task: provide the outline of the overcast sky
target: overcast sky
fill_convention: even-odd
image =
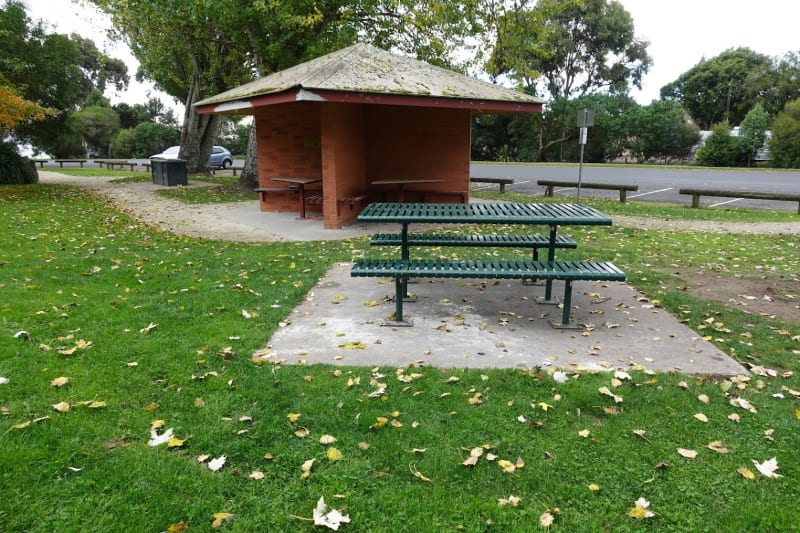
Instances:
[[[631,94],[640,104],[648,104],[659,97],[659,90],[704,58],[712,58],[728,48],[748,47],[757,52],[771,56],[782,55],[790,51],[800,52],[800,42],[797,38],[800,21],[800,2],[795,0],[620,0],[633,17],[637,37],[649,41],[649,51],[654,64],[644,79],[642,91],[634,89]],[[106,41],[105,31],[109,26],[108,19],[91,7],[83,7],[69,0],[24,0],[28,6],[31,19],[43,19],[54,32],[65,33],[75,32],[93,39],[101,50],[128,63],[131,79],[135,73],[137,63],[127,48]],[[112,96],[112,102],[144,103],[153,85],[140,85],[132,79],[131,88],[126,94]],[[155,94],[166,104],[173,105],[172,97]]]

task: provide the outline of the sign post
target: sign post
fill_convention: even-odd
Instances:
[[[579,136],[580,152],[580,158],[578,180],[578,184],[576,192],[576,203],[580,203],[580,197],[582,178],[582,169],[584,154],[584,148],[587,142],[588,132],[588,127],[593,126],[595,113],[593,110],[584,109],[577,112],[577,125],[580,130]]]

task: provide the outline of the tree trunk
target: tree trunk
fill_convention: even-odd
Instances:
[[[187,96],[185,106],[184,122],[181,132],[180,150],[179,157],[187,161],[187,174],[209,174],[208,162],[218,129],[219,116],[211,114],[207,115],[199,115],[191,105],[201,99],[199,78],[195,76],[192,83],[192,87]]]
[[[245,162],[243,170],[240,176],[239,183],[242,189],[255,189],[258,185],[258,171],[257,150],[256,129],[255,120],[253,120],[248,139],[248,144]]]

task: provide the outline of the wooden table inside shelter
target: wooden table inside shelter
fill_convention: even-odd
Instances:
[[[484,203],[464,204],[442,203],[371,203],[358,216],[359,222],[394,223],[401,223],[401,260],[409,260],[408,227],[412,223],[455,224],[499,224],[544,225],[549,226],[548,261],[554,261],[558,226],[567,225],[608,226],[613,224],[611,217],[589,206],[573,203]],[[545,300],[552,300],[552,280],[547,280]]]
[[[402,203],[404,200],[404,191],[405,185],[414,184],[421,184],[440,183],[444,180],[438,179],[409,179],[397,178],[395,179],[385,179],[373,181],[372,180],[371,185],[383,186],[390,185],[397,185],[397,202]]]
[[[299,197],[299,216],[302,220],[306,218],[305,205],[305,186],[309,184],[317,183],[322,181],[322,178],[302,178],[280,177],[275,177],[271,180],[275,181],[293,184],[297,186]]]

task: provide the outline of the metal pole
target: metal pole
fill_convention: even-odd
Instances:
[[[584,134],[587,128],[581,128],[581,132],[580,155],[579,169],[578,180],[578,184],[576,192],[576,203],[580,203],[580,199],[582,176],[582,168],[584,156],[585,139]]]

